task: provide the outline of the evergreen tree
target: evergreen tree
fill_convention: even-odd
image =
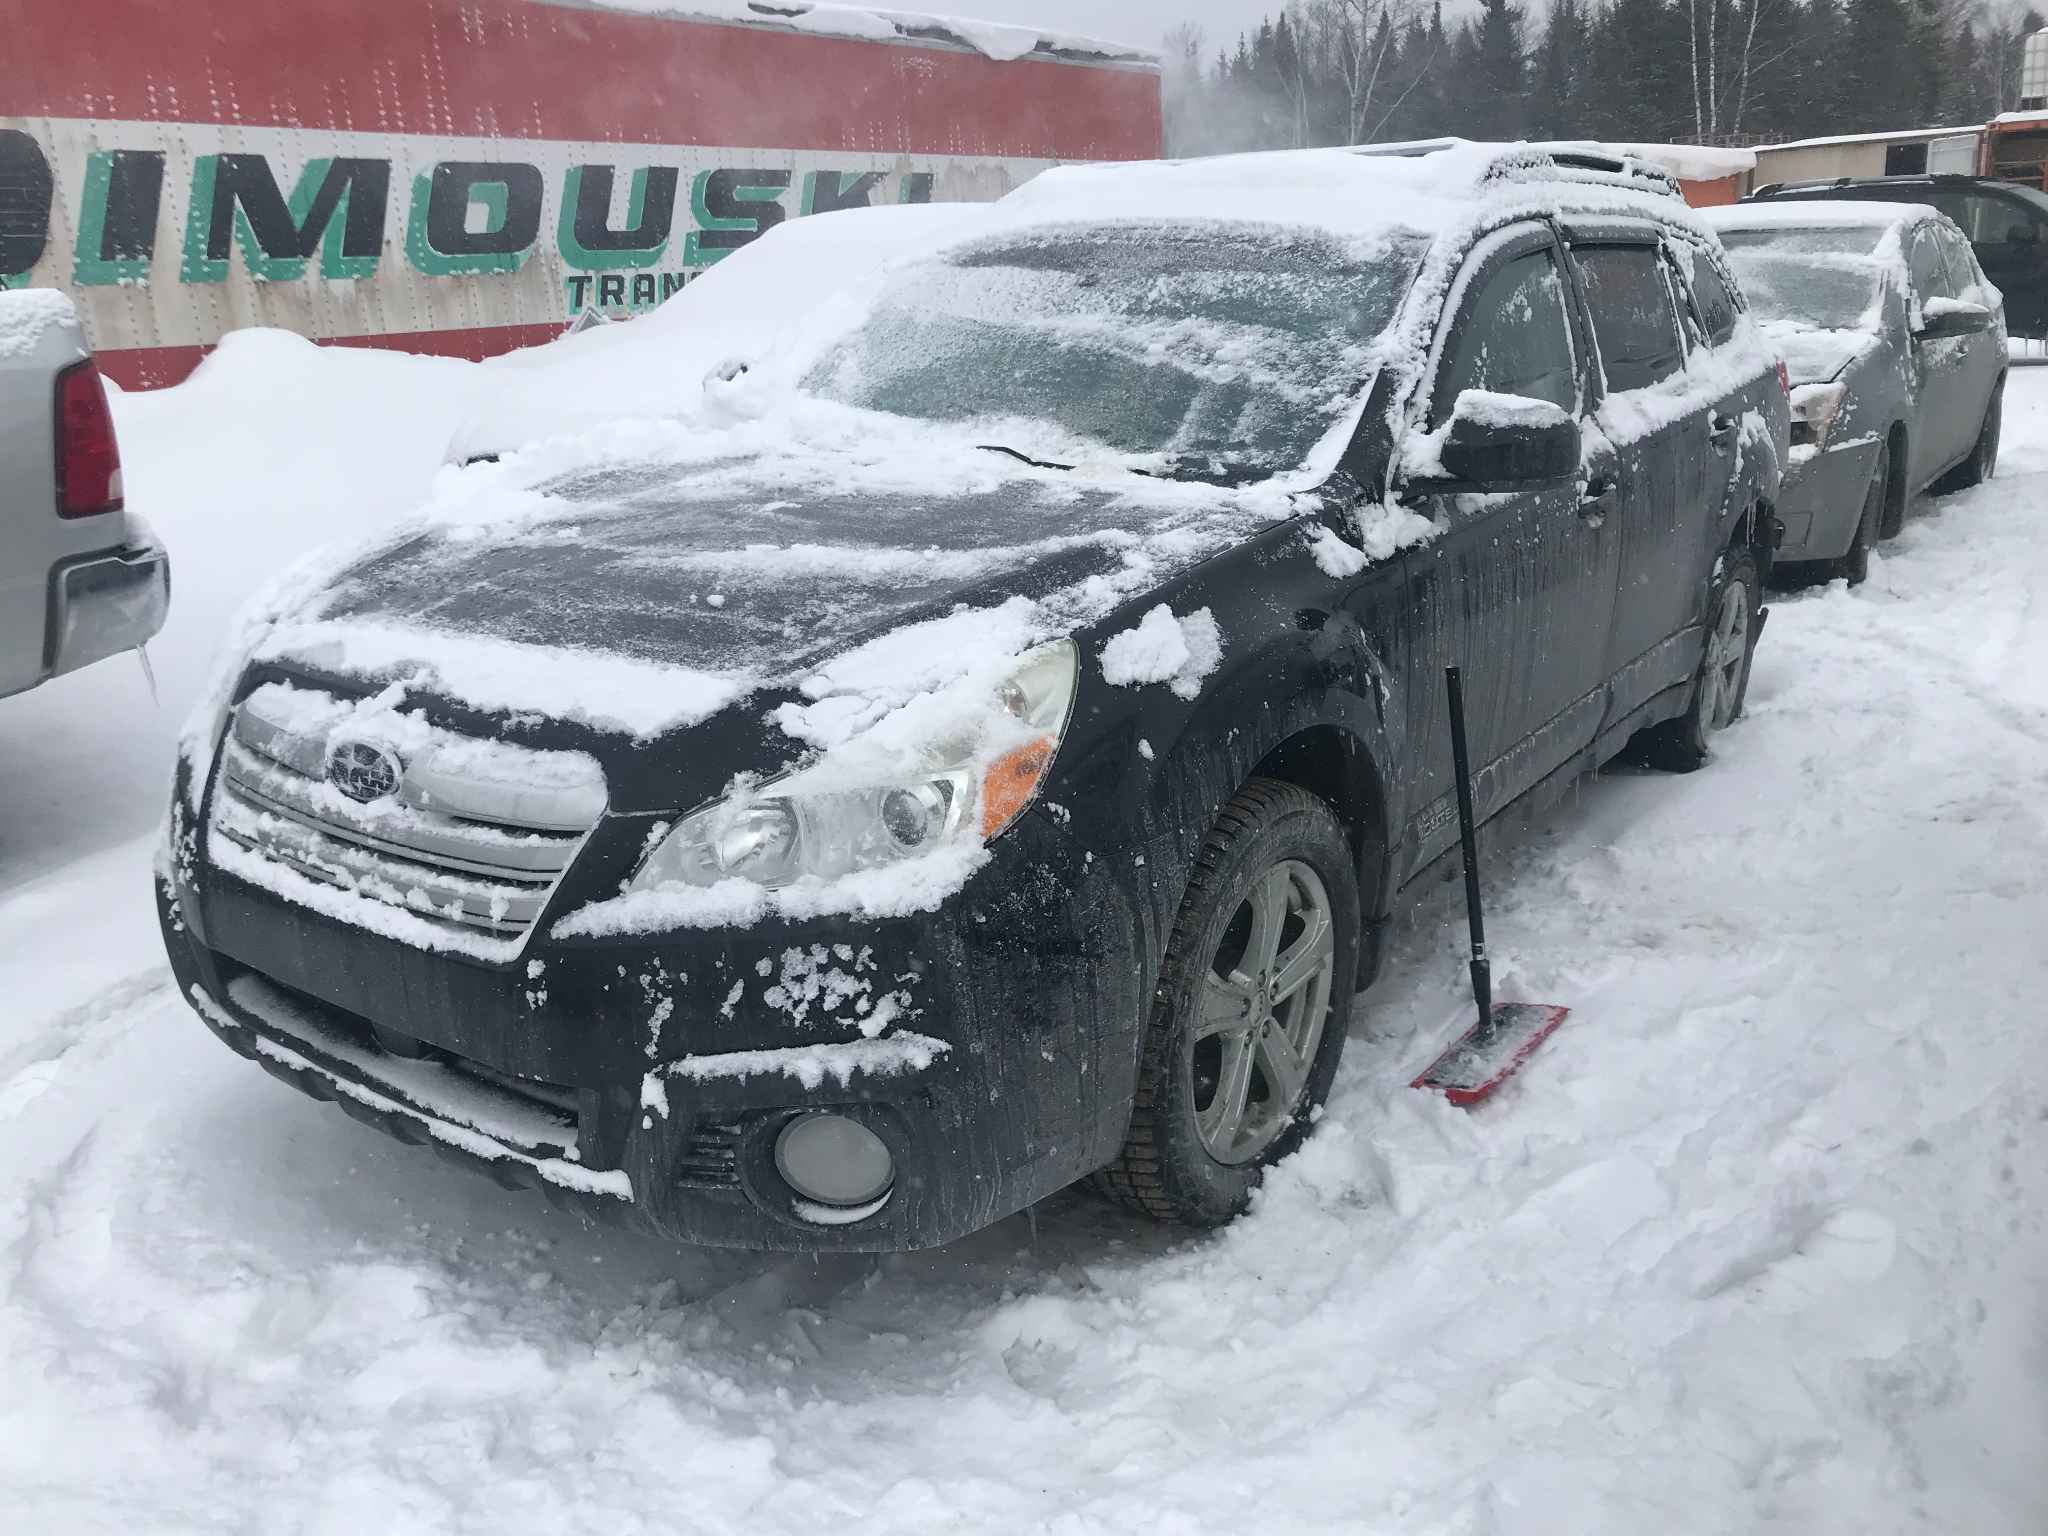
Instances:
[[[1539,139],[1562,139],[1574,136],[1584,116],[1583,91],[1591,41],[1591,25],[1582,0],[1554,0],[1529,87],[1529,122],[1531,135]]]
[[[1460,84],[1469,84],[1470,94],[1460,93],[1473,126],[1464,136],[1485,140],[1514,140],[1526,136],[1528,118],[1524,92],[1524,59],[1521,10],[1504,0],[1482,0],[1479,18],[1465,29],[1467,46],[1460,48],[1461,66],[1470,72]]]

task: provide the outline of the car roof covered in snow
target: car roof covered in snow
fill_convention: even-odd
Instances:
[[[1164,161],[1055,166],[998,203],[1005,223],[1233,221],[1368,238],[1410,233],[1435,236],[1493,222],[1493,217],[1544,211],[1632,212],[1681,222],[1690,215],[1668,174],[1638,159],[1590,150],[1552,152],[1532,147],[1451,140],[1410,146],[1272,151]]]
[[[1921,203],[1870,200],[1774,198],[1768,201],[1748,202],[1700,210],[1701,218],[1718,231],[1811,230],[1834,228],[1874,229],[1891,227],[1942,216],[1937,208]]]

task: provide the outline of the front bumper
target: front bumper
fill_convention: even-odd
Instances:
[[[1051,816],[1033,812],[1012,829],[965,891],[934,913],[884,921],[823,920],[601,940],[556,940],[538,923],[519,955],[502,963],[428,951],[322,915],[207,863],[203,835],[179,838],[185,856],[157,885],[164,937],[181,990],[217,1036],[282,1079],[389,1133],[596,1217],[695,1243],[756,1249],[886,1251],[937,1246],[1016,1211],[1106,1163],[1123,1140],[1133,1088],[1147,964],[1132,901]],[[775,1171],[772,1142],[792,1114],[827,1109],[860,1120],[889,1146],[897,1177],[886,1204],[861,1220],[819,1222]],[[635,848],[646,832],[637,817],[601,823],[578,873],[601,879],[613,843]],[[870,1041],[858,1011],[888,998],[898,1018]]]
[[[1848,552],[1861,517],[1880,445],[1876,435],[1839,442],[1807,457],[1795,457],[1785,468],[1777,509],[1785,528],[1785,538],[1776,555],[1779,562],[1838,560]]]
[[[167,615],[170,592],[169,561],[164,549],[152,543],[142,543],[109,553],[91,556],[59,566],[52,574],[48,676],[63,675],[122,652],[139,648],[159,632]]]

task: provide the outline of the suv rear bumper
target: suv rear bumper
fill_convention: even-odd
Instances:
[[[160,545],[141,543],[123,549],[67,562],[52,571],[48,676],[62,675],[114,655],[140,647],[160,631],[168,612],[170,585],[168,557]]]

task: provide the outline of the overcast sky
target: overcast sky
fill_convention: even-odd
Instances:
[[[1182,21],[1193,21],[1203,29],[1209,56],[1282,6],[1282,0],[1095,0],[928,0],[896,0],[897,8],[1037,25],[1045,28],[1156,48],[1167,30]]]

